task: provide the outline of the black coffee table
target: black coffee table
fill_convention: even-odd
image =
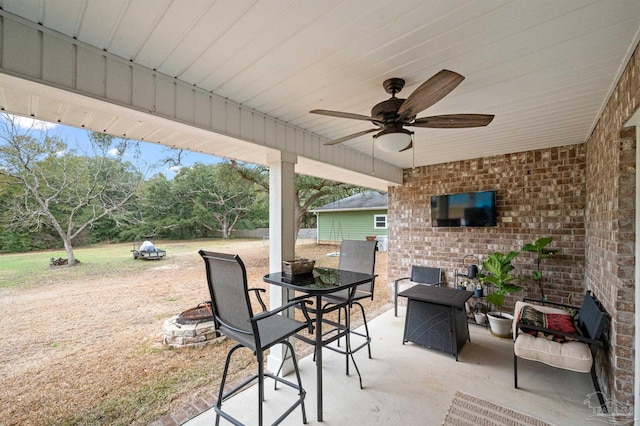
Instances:
[[[473,294],[473,292],[444,287],[421,285],[416,285],[398,294],[398,296],[407,297],[408,300],[404,331],[403,344],[410,341],[425,347],[452,354],[457,361],[459,352],[466,342],[470,341],[465,303]]]

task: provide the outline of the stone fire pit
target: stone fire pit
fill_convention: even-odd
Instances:
[[[172,347],[201,347],[222,338],[216,332],[212,314],[210,304],[207,302],[185,311],[166,320],[163,325],[163,343]]]

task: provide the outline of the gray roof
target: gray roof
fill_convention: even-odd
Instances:
[[[375,191],[366,191],[368,192],[359,193],[322,206],[310,211],[317,212],[349,210],[364,210],[387,209],[388,203],[388,197],[387,193],[382,193]]]

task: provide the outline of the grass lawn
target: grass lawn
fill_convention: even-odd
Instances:
[[[7,287],[25,285],[37,285],[45,283],[51,279],[52,269],[56,270],[55,275],[76,279],[87,278],[93,275],[111,275],[115,276],[148,267],[154,267],[154,261],[146,261],[132,262],[133,257],[131,252],[134,247],[132,243],[122,243],[118,244],[102,244],[74,249],[75,257],[86,267],[80,268],[53,268],[49,267],[51,258],[66,258],[66,252],[62,249],[28,253],[6,254],[0,255],[0,287]],[[157,247],[169,250],[169,256],[178,254],[193,253],[205,246],[212,249],[219,250],[229,249],[235,240],[210,239],[206,240],[171,241],[159,241]],[[236,240],[240,243],[246,240]]]
[[[0,415],[3,424],[147,424],[198,400],[215,395],[229,342],[214,343],[200,349],[172,349],[162,343],[162,326],[167,319],[208,299],[203,263],[196,251],[203,249],[239,253],[246,265],[250,285],[268,288],[261,278],[269,270],[268,247],[260,240],[237,240],[157,241],[157,247],[167,250],[167,257],[157,261],[133,260],[131,244],[102,245],[76,249],[76,256],[82,263],[76,267],[49,267],[50,258],[66,257],[63,251],[0,255],[0,311],[7,315],[1,334],[0,357]],[[316,259],[319,266],[337,266],[337,258],[325,255],[336,250],[335,246],[309,245],[296,246],[298,256]],[[379,253],[376,271],[379,275],[374,304],[382,305],[388,302],[386,286],[386,253]],[[248,350],[232,365],[232,373],[239,377],[252,370],[253,356]]]

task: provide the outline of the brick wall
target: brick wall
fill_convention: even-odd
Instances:
[[[543,262],[542,269],[547,284],[545,292],[549,300],[566,301],[570,296],[574,298],[584,293],[585,209],[585,155],[584,144],[428,166],[405,170],[404,185],[390,189],[389,196],[389,246],[389,279],[408,275],[412,264],[443,267],[447,285],[454,286],[456,268],[464,272],[463,257],[474,254],[484,260],[489,252],[520,250],[524,244],[543,236],[553,236],[555,241],[548,247],[560,249],[560,254]],[[432,195],[477,191],[496,190],[498,217],[498,226],[487,228],[431,228],[430,199]],[[529,277],[534,268],[534,254],[522,253],[514,262],[517,276]],[[539,293],[533,284],[528,284],[523,292],[516,294],[518,299],[524,296],[538,297]],[[512,306],[514,298],[507,301],[507,306]]]
[[[566,301],[571,295],[574,303],[586,289],[592,289],[613,319],[607,334],[607,347],[599,353],[597,366],[602,387],[609,397],[622,403],[633,404],[635,329],[634,325],[635,211],[636,135],[634,130],[621,127],[640,106],[640,52],[636,48],[588,141],[584,144],[423,167],[405,170],[403,186],[389,188],[389,287],[396,277],[408,276],[411,264],[441,266],[445,271],[446,285],[453,286],[455,269],[464,270],[463,257],[472,254],[483,258],[491,251],[519,250],[523,244],[544,236],[553,236],[555,240],[550,247],[562,250],[555,258],[545,260],[542,269],[547,283],[545,292],[550,300]],[[498,226],[494,228],[431,228],[429,201],[432,195],[485,190],[497,190]],[[528,276],[533,268],[533,255],[524,253],[514,262],[518,275]],[[528,286],[514,297],[539,296],[533,286]],[[511,297],[506,306],[514,304]]]
[[[633,363],[635,327],[634,322],[635,215],[635,193],[636,145],[635,128],[623,129],[623,125],[640,105],[640,53],[636,49],[605,108],[592,134],[586,144],[587,166],[586,275],[586,284],[601,300],[612,319],[607,346],[598,360],[599,377],[606,377],[603,388],[610,398],[627,403],[634,403],[633,392]]]

